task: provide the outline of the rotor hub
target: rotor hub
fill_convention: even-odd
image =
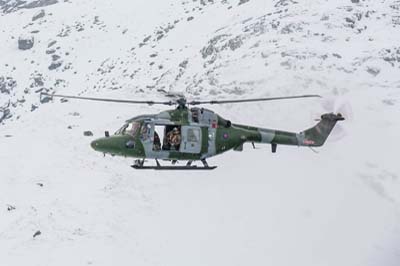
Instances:
[[[177,102],[178,106],[177,108],[180,109],[185,109],[187,108],[186,103],[187,105],[187,101],[186,98],[182,97],[178,98],[176,102]]]

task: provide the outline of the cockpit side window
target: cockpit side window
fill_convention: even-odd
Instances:
[[[125,124],[113,134],[118,135],[124,134],[123,133],[128,126],[128,124]]]
[[[132,136],[135,136],[137,132],[138,132],[140,127],[140,123],[138,122],[129,122],[131,123],[124,124],[119,130],[114,133],[117,135],[123,135],[128,134]]]
[[[140,127],[140,123],[136,122],[133,122],[129,123],[127,128],[126,129],[124,133],[127,134],[132,135],[130,136],[135,136],[137,132],[138,132]]]
[[[142,140],[147,140],[150,136],[151,125],[147,123],[144,123],[141,128],[140,135],[140,136]]]

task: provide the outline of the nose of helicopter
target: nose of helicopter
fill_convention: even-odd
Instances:
[[[93,140],[90,144],[91,147],[96,151],[104,153],[116,154],[120,154],[126,147],[125,143],[126,143],[127,140],[122,136],[112,136],[108,137],[104,137]]]
[[[95,140],[91,142],[90,145],[92,148],[92,149],[96,150],[96,146],[98,145],[97,140]]]
[[[90,145],[94,150],[99,151],[105,151],[103,150],[107,149],[108,144],[107,144],[108,142],[107,138],[98,138],[100,139],[96,139],[90,143]]]
[[[97,139],[93,141],[90,143],[90,146],[93,148],[91,149],[97,150],[97,148],[99,145],[99,140]]]

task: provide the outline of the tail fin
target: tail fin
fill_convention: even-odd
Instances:
[[[315,126],[300,133],[299,135],[303,137],[301,143],[302,146],[307,146],[318,147],[323,145],[334,127],[338,121],[344,120],[344,117],[340,113],[336,114],[332,113],[323,114],[319,123]]]

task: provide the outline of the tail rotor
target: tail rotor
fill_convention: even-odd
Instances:
[[[346,119],[346,124],[353,122],[353,111],[350,103],[347,99],[342,96],[336,97],[328,97],[323,99],[321,104],[324,111],[329,113],[334,112],[332,113],[340,115]],[[348,129],[344,123],[338,123],[332,131],[330,141],[338,141],[345,137],[348,133]]]

